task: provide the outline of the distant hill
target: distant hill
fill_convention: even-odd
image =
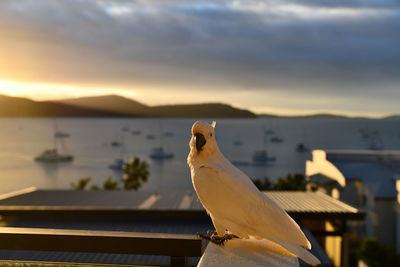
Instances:
[[[148,106],[134,100],[116,95],[107,95],[105,96],[85,97],[73,99],[61,100],[57,102],[87,108],[95,108],[109,111],[113,111],[128,115],[148,117],[186,117],[184,118],[193,117],[211,117],[215,118],[219,117],[228,118],[235,118],[239,117],[248,118],[258,117],[255,114],[247,110],[238,109],[226,104],[218,103],[193,104],[179,105],[170,105]]]
[[[340,119],[345,118],[349,118],[349,117],[342,115],[333,114],[325,113],[319,113],[321,114],[316,114],[300,116],[296,116],[294,117],[311,118],[342,118]]]
[[[149,113],[149,106],[140,103],[134,100],[123,97],[116,95],[104,95],[106,96],[84,97],[71,99],[61,100],[56,102],[75,106],[89,108],[94,109],[110,111],[130,115],[144,115]]]
[[[396,119],[396,120],[400,119],[400,114],[392,114],[394,115],[387,116],[382,119]]]
[[[229,105],[220,103],[208,103],[204,104],[178,105],[173,105],[155,106],[151,108],[151,115],[163,117],[211,117],[218,118],[216,117],[233,118],[253,118],[257,117],[257,115],[247,110],[235,108]]]
[[[54,101],[34,101],[26,98],[14,97],[0,95],[0,117],[186,117],[184,118],[193,117],[232,118],[255,118],[257,115],[247,110],[238,109],[226,104],[216,103],[185,105],[175,105],[157,106],[151,107],[130,99],[115,95],[111,95],[92,97],[87,97]]]
[[[115,112],[71,106],[65,104],[48,101],[40,102],[34,101],[26,98],[5,96],[6,95],[0,95],[0,117],[106,117],[117,117],[124,115],[116,112]]]
[[[278,118],[349,118],[349,117],[342,115],[333,114],[325,113],[321,113],[319,114],[304,115],[292,116],[284,116],[269,114],[259,114],[259,117]]]

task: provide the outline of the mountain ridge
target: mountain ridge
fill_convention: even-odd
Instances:
[[[51,101],[35,101],[27,98],[19,97],[13,97],[0,94],[0,117],[106,117],[120,117],[125,115],[119,113],[94,109],[90,109],[82,107],[75,107],[60,103],[56,103]]]
[[[245,109],[239,109],[227,104],[219,103],[190,104],[184,105],[170,105],[148,106],[132,99],[127,98],[116,95],[108,95],[70,99],[65,99],[54,101],[36,101],[26,98],[0,95],[0,117],[168,117],[185,118],[194,117],[233,118],[256,118],[257,115]]]
[[[64,99],[49,101],[35,101],[28,98],[9,96],[0,93],[0,117],[129,117],[192,118],[255,118],[259,117],[270,118],[308,118],[312,119],[316,118],[347,119],[400,119],[400,114],[393,114],[380,118],[358,117],[327,113],[319,113],[307,115],[296,115],[256,114],[246,109],[241,109],[225,103],[216,102],[185,104],[174,104],[149,106],[133,99],[117,95],[105,95]]]

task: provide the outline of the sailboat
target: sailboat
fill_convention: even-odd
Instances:
[[[383,147],[383,142],[378,132],[376,132],[371,139],[368,148],[370,150],[383,150],[384,146]]]
[[[244,143],[241,139],[239,135],[238,138],[233,141],[232,144],[235,146],[242,146]]]
[[[281,143],[285,140],[279,136],[280,131],[280,127],[279,126],[278,121],[275,121],[275,131],[273,130],[269,130],[264,133],[267,135],[271,135],[270,140],[270,142],[275,143]]]
[[[151,155],[150,153],[150,158],[155,159],[169,159],[174,157],[174,154],[172,153],[165,152],[163,147],[161,146],[153,149]]]
[[[163,134],[161,122],[160,123],[160,146],[153,149],[150,155],[150,158],[158,160],[169,159],[173,158],[174,156],[174,154],[165,151],[163,145]]]
[[[308,152],[310,149],[303,143],[298,143],[296,147],[296,151],[301,153],[306,152]]]
[[[264,136],[264,149],[255,151],[254,155],[253,153],[253,158],[252,158],[254,163],[264,163],[272,162],[276,160],[276,157],[269,155],[266,149],[267,141],[267,139],[265,135]]]
[[[118,158],[116,159],[115,159],[113,163],[109,165],[109,168],[113,170],[115,170],[122,171],[124,166],[128,164],[128,162],[127,162],[122,158]]]
[[[122,134],[120,137],[120,141],[114,141],[110,144],[114,147],[119,147],[120,149],[120,157],[115,159],[114,162],[109,165],[109,168],[113,170],[120,171],[122,171],[124,166],[128,164],[128,162],[124,160],[124,147],[125,149],[124,142],[124,138]]]
[[[64,142],[64,138],[69,137],[69,133],[67,136],[64,132],[63,136],[57,133],[63,133],[57,130],[57,124],[56,120],[54,120],[53,127],[54,134],[53,135],[53,148],[49,149],[46,150],[39,155],[35,157],[35,161],[50,163],[63,162],[67,162],[71,161],[75,158],[74,157],[66,152],[67,150]],[[57,151],[59,151],[58,147],[61,146],[61,150],[65,152],[65,154],[62,154]]]

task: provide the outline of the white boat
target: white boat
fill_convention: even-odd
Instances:
[[[270,138],[270,141],[275,143],[279,143],[283,142],[283,139],[277,136],[273,136],[275,137]]]
[[[363,141],[368,141],[377,137],[379,134],[378,130],[371,128],[367,125],[364,127],[359,129],[359,133]]]
[[[245,143],[241,140],[239,139],[235,140],[231,143],[235,146],[241,146]]]
[[[65,132],[60,131],[56,131],[58,132],[55,132],[55,137],[58,138],[66,138],[70,137],[70,134]]]
[[[66,162],[71,161],[75,158],[71,155],[65,154],[59,154],[57,150],[58,149],[48,149],[50,150],[46,150],[41,154],[36,157],[35,156],[35,161],[46,162],[54,163],[57,162]]]
[[[174,157],[174,155],[175,154],[164,151],[164,145],[163,138],[165,134],[162,133],[164,133],[162,127],[161,120],[159,123],[159,139],[160,145],[157,147],[153,148],[152,152],[150,154],[150,158],[153,159],[157,160],[170,159]]]
[[[235,140],[233,140],[232,144],[235,146],[242,146],[244,143],[241,139],[239,135]]]
[[[174,135],[174,133],[170,131],[165,131],[164,134],[164,136],[169,137],[175,136]]]
[[[50,163],[63,162],[67,162],[71,161],[75,158],[74,157],[66,152],[66,146],[63,140],[64,138],[69,137],[69,134],[56,130],[58,129],[56,120],[54,120],[53,127],[54,134],[53,135],[53,144],[54,142],[53,148],[45,150],[39,155],[34,158],[35,161]],[[59,145],[61,148],[65,153],[66,154],[61,154],[58,149]]]
[[[111,146],[114,147],[118,147],[119,149],[119,155],[114,161],[114,162],[109,165],[109,168],[113,170],[114,170],[122,171],[124,165],[128,164],[129,163],[124,160],[125,148],[124,137],[122,133],[120,136],[120,140],[111,142]]]
[[[121,147],[122,146],[122,142],[116,141],[112,141],[111,144],[112,147]]]
[[[383,150],[383,144],[381,140],[376,138],[375,139],[371,141],[368,147],[369,150]]]
[[[122,147],[124,144],[124,135],[123,133],[119,133],[113,141],[111,141],[110,145],[113,147]]]
[[[118,159],[117,159],[111,164],[109,166],[110,169],[122,171],[124,166],[128,164],[128,162],[127,162],[121,158],[120,158]]]
[[[265,135],[264,136],[264,144],[263,142],[264,147],[262,150],[258,150],[254,152],[252,159],[254,163],[258,164],[261,163],[265,164],[269,162],[272,162],[276,160],[276,157],[269,155],[266,148],[267,146],[267,139]]]
[[[275,134],[275,131],[274,131],[270,129],[266,130],[265,133],[267,135],[271,135]]]
[[[141,133],[141,131],[139,130],[132,130],[131,133],[133,135],[140,135]]]
[[[169,153],[164,151],[163,147],[157,147],[156,149],[155,147],[150,155],[150,158],[155,159],[170,159],[174,157],[174,155],[173,153]]]
[[[272,162],[276,160],[276,157],[268,155],[267,150],[263,149],[265,150],[260,150],[256,151],[253,155],[253,162],[258,163],[263,163]]]
[[[298,143],[296,147],[296,151],[299,152],[303,153],[304,152],[308,152],[310,150],[306,145],[302,143]]]
[[[145,137],[149,140],[154,140],[155,138],[155,136],[151,134],[149,134]]]

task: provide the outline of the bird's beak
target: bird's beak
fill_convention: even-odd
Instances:
[[[195,136],[195,142],[197,151],[201,151],[203,146],[207,143],[206,142],[204,135],[203,135],[200,133],[196,133]]]

